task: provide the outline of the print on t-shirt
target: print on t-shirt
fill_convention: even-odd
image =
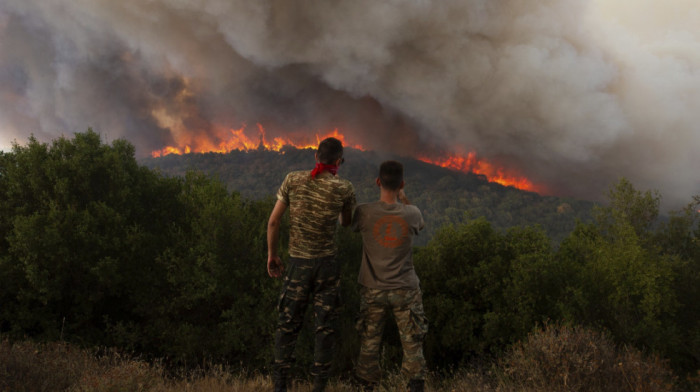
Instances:
[[[397,248],[407,240],[409,230],[407,222],[402,217],[388,215],[382,217],[376,221],[373,227],[373,237],[380,245],[386,248]]]

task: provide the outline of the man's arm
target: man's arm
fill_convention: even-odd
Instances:
[[[354,208],[350,205],[346,205],[341,212],[339,218],[340,224],[344,227],[350,226],[352,222],[352,208]]]
[[[275,205],[269,219],[267,227],[267,237],[268,253],[267,268],[269,276],[276,278],[281,277],[284,270],[284,266],[281,261],[280,257],[278,255],[279,233],[282,217],[287,208],[287,204],[280,200],[278,200]]]
[[[424,220],[420,212],[421,211],[416,208],[418,212],[419,220],[417,227],[414,229],[416,234],[423,229],[425,224]],[[411,205],[410,201],[407,198],[405,194],[403,189],[400,189],[400,190],[397,197],[403,204],[407,205]]]
[[[350,192],[344,203],[343,208],[339,216],[340,224],[344,227],[349,227],[352,223],[352,214],[356,204],[356,197],[353,189],[351,186]]]
[[[398,194],[398,198],[402,203],[406,205],[410,205],[411,204],[409,200],[407,198],[405,194],[403,189],[400,189]]]

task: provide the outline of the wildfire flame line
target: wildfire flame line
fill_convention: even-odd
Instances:
[[[336,129],[331,132],[323,134],[315,134],[315,139],[309,140],[306,138],[299,140],[293,140],[288,137],[275,137],[269,140],[262,125],[257,124],[259,131],[259,136],[257,140],[249,137],[245,132],[245,125],[238,129],[233,129],[229,130],[230,134],[228,138],[215,145],[209,140],[196,140],[193,147],[186,143],[181,149],[180,147],[168,146],[160,150],[151,151],[151,156],[155,158],[173,154],[179,155],[193,153],[204,153],[208,152],[223,153],[227,153],[233,151],[250,151],[258,149],[263,149],[271,151],[281,151],[283,147],[290,146],[300,149],[316,149],[320,141],[328,137],[333,137],[338,139],[346,146],[365,151],[364,147],[358,144],[350,144],[345,140],[345,136]]]
[[[505,169],[496,167],[486,160],[477,158],[476,153],[470,151],[466,156],[454,155],[433,159],[423,156],[416,158],[422,161],[428,163],[462,172],[483,175],[490,181],[506,186],[512,186],[519,189],[536,192],[543,192],[544,188],[536,185],[526,178],[513,173],[509,173]]]
[[[192,145],[185,143],[183,147],[168,146],[160,150],[152,151],[151,156],[155,158],[173,154],[179,155],[193,153],[205,153],[209,152],[226,153],[233,151],[250,151],[260,149],[271,151],[281,151],[286,145],[300,149],[316,149],[321,140],[330,137],[334,137],[338,139],[346,146],[363,151],[367,151],[362,145],[349,143],[344,136],[336,129],[324,134],[315,133],[315,140],[300,137],[295,140],[290,137],[275,137],[269,140],[262,125],[257,124],[259,134],[257,139],[248,137],[245,132],[245,125],[238,129],[230,129],[227,135],[219,139],[226,139],[216,144],[208,139],[197,139],[192,141]],[[462,172],[483,175],[490,181],[528,191],[540,192],[544,189],[536,185],[526,178],[497,167],[483,159],[479,159],[473,151],[464,156],[456,154],[435,158],[420,155],[417,159],[427,163]]]

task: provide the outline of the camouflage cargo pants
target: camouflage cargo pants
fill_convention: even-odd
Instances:
[[[337,318],[337,309],[339,305],[340,281],[340,264],[333,256],[319,259],[306,259],[290,258],[278,304],[279,317],[275,337],[275,361],[273,367],[275,379],[287,379],[289,369],[294,361],[294,353],[298,335],[303,325],[305,311],[310,301],[313,305],[315,324],[315,336],[314,363],[311,370],[312,375],[317,379],[327,379],[332,361],[335,338],[335,322]]]
[[[421,289],[403,289],[381,290],[362,287],[360,309],[357,325],[361,346],[356,368],[356,377],[371,383],[379,383],[381,376],[381,371],[379,363],[379,354],[382,335],[389,311],[393,313],[400,335],[403,350],[402,375],[408,379],[421,380],[425,379],[426,371],[426,365],[423,353],[423,341],[428,329],[428,323],[423,310]]]

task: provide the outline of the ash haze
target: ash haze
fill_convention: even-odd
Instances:
[[[659,189],[667,207],[678,208],[700,192],[700,33],[700,4],[695,0],[460,0],[339,0],[335,1],[227,0],[0,0],[0,147],[33,134],[42,142],[92,127],[108,140],[123,137],[135,144],[140,157],[197,134],[216,138],[220,130],[261,123],[272,137],[290,132],[321,132],[338,128],[348,139],[367,148],[409,155],[475,151],[481,157],[515,171],[559,194],[598,200],[621,175],[631,180],[638,189]]]

